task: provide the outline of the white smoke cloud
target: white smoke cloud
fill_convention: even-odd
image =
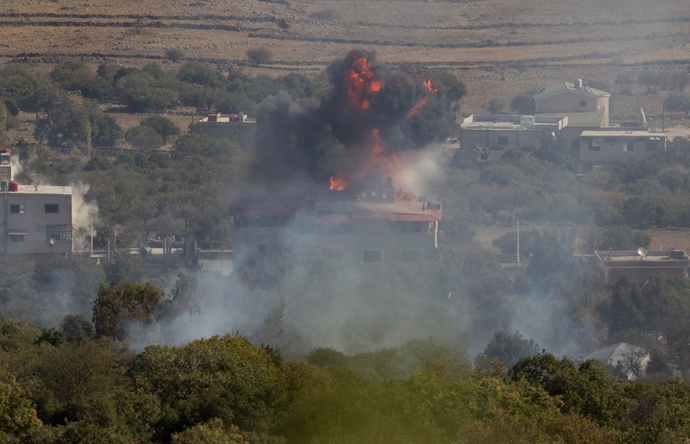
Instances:
[[[93,236],[92,227],[98,224],[99,220],[99,211],[96,202],[88,202],[85,197],[89,190],[89,185],[79,182],[71,183],[72,193],[72,223],[76,226],[77,230],[74,234],[73,239],[73,251],[78,252],[88,251],[91,236]]]

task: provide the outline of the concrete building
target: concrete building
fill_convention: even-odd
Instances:
[[[3,234],[0,238],[0,254],[68,254],[72,252],[72,235],[75,228],[72,224],[72,191],[70,187],[21,185],[8,179],[12,177],[11,172],[10,153],[7,149],[0,151],[0,192],[3,202],[0,212],[3,223]]]
[[[230,214],[233,218],[233,236],[234,260],[238,263],[253,254],[275,254],[283,250],[296,250],[304,252],[316,252],[366,268],[397,261],[415,264],[424,260],[437,248],[438,225],[442,215],[442,205],[395,191],[390,180],[389,185],[378,189],[362,191],[355,194],[350,191],[324,191],[290,201],[283,199],[272,201],[264,199],[239,201],[231,207]]]
[[[501,147],[515,149],[528,146],[537,147],[545,136],[549,136],[568,125],[568,117],[543,117],[500,114],[498,115],[471,115],[462,121],[459,139],[461,148],[468,148],[473,146],[490,147]]]
[[[239,144],[244,150],[248,150],[252,148],[254,143],[256,128],[256,121],[248,119],[244,113],[230,115],[210,115],[196,123],[200,132],[214,138],[226,138]]]
[[[651,357],[650,353],[646,350],[631,344],[621,342],[593,351],[584,357],[586,360],[595,359],[601,362],[612,366],[622,373],[628,380],[636,380],[638,376],[644,374]]]
[[[635,250],[607,251],[595,251],[595,257],[598,264],[603,273],[605,282],[614,281],[626,274],[630,280],[637,281],[647,280],[652,274],[659,272],[672,276],[684,278],[688,278],[688,269],[690,265],[690,259],[683,250],[676,249],[661,251],[649,251],[645,257],[641,257]]]
[[[584,85],[581,79],[577,79],[574,83],[564,82],[559,82],[549,85],[533,97],[535,101],[535,117],[568,117],[568,132],[579,135],[578,130],[597,128],[604,128],[610,126],[610,115],[609,104],[610,94]]]
[[[663,132],[635,131],[630,131],[623,129],[610,129],[601,131],[583,131],[579,138],[580,149],[579,156],[580,167],[582,172],[590,171],[594,168],[609,170],[613,169],[622,162],[633,159],[642,160],[665,150],[666,146],[667,133]]]

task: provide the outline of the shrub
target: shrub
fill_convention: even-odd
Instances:
[[[158,115],[154,115],[144,119],[140,122],[140,126],[144,126],[152,128],[157,133],[162,137],[165,143],[170,136],[175,136],[180,134],[180,128],[175,125],[172,121],[162,116]]]
[[[246,54],[249,61],[254,64],[263,64],[268,62],[273,59],[273,54],[268,48],[264,47],[257,48],[251,48],[246,51]]]
[[[153,128],[146,126],[136,126],[138,127],[133,127],[127,130],[125,134],[125,140],[135,148],[147,151],[152,151],[157,149],[163,145],[163,138]]]
[[[178,49],[176,49],[170,48],[165,51],[165,58],[166,58],[173,62],[177,62],[178,61],[185,56],[184,52]]]

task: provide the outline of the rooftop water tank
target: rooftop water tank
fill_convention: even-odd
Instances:
[[[577,89],[582,89],[583,87],[583,83],[582,79],[576,79],[574,83],[574,87]]]
[[[17,181],[10,181],[9,184],[9,191],[11,192],[15,192],[19,191],[19,185]]]

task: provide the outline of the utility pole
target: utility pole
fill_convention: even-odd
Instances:
[[[519,244],[520,236],[520,222],[518,218],[517,225],[517,265],[518,269],[520,266],[520,242]]]

